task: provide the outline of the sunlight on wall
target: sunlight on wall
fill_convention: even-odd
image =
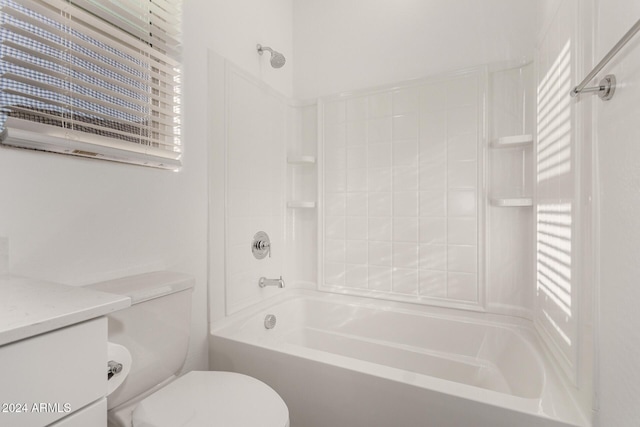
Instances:
[[[537,111],[538,123],[537,168],[537,178],[539,182],[570,172],[571,168],[571,145],[570,99],[566,94],[565,88],[570,86],[570,76],[571,72],[570,61],[571,44],[569,40],[539,85],[538,90],[538,107]]]
[[[559,37],[550,41],[551,45],[540,54],[540,76],[538,81],[536,167],[537,196],[536,239],[536,325],[568,374],[573,377],[575,372],[576,336],[575,279],[572,275],[575,262],[572,252],[574,244],[575,209],[573,205],[574,193],[574,169],[572,165],[575,156],[573,144],[574,134],[572,127],[572,103],[568,94],[571,87],[572,69],[572,48],[571,39],[568,33],[564,39]]]
[[[571,340],[564,330],[563,325],[558,319],[564,317],[564,321],[568,322],[572,315],[571,309],[572,305],[571,296],[571,227],[572,223],[571,204],[567,203],[560,204],[538,205],[537,214],[537,294],[543,293],[547,301],[552,302],[551,309],[545,309],[543,312],[547,320],[562,339],[570,346]]]

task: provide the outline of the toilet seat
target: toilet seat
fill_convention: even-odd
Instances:
[[[289,427],[289,415],[287,406],[280,396],[266,384],[254,378],[237,373],[213,371],[192,371],[159,390],[140,402],[133,413],[133,427],[173,427],[177,426],[194,427]]]

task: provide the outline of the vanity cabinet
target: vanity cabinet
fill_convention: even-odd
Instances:
[[[130,306],[130,298],[77,287],[10,276],[0,276],[0,427],[107,427],[107,314]]]
[[[0,425],[29,427],[44,426],[70,415],[90,404],[104,398],[106,393],[107,379],[106,367],[107,319],[102,317],[9,344],[0,347],[0,376],[3,385],[0,389]],[[106,422],[106,409],[102,415]]]

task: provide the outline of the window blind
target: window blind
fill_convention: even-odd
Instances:
[[[0,0],[0,139],[2,144],[172,169],[180,168],[182,149],[180,134],[180,46],[181,0]]]

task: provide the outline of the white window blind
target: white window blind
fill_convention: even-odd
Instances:
[[[182,150],[180,135],[180,44],[181,0],[0,0],[0,140],[2,144],[171,169],[180,168]]]

